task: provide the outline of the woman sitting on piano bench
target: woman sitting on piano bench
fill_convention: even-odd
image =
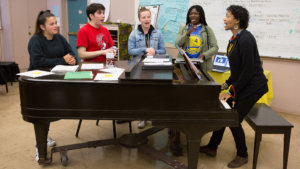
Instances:
[[[232,108],[236,109],[239,114],[239,122],[241,123],[250,111],[254,105],[264,94],[268,92],[267,80],[264,74],[255,38],[253,36],[247,29],[249,22],[249,12],[244,7],[236,5],[232,5],[227,8],[225,19],[224,17],[225,30],[230,30],[233,34],[229,42],[227,49],[227,55],[229,59],[231,75],[227,81],[221,85],[222,89],[226,89],[231,85],[229,92],[225,94],[220,95],[220,100],[225,100]],[[236,144],[237,151],[237,155],[228,165],[229,168],[237,168],[248,162],[248,157],[244,131],[240,123],[238,127],[230,127],[233,136]],[[225,127],[218,131],[214,131],[212,136],[208,145],[200,147],[200,153],[204,153],[212,157],[216,156],[218,146],[222,139],[225,129]]]
[[[62,35],[58,34],[58,27],[56,19],[54,15],[48,11],[41,11],[37,18],[36,25],[36,29],[34,34],[31,38],[28,45],[28,50],[30,57],[30,63],[28,71],[37,69],[45,67],[53,67],[57,65],[75,65],[76,63],[75,55],[72,50],[68,42]],[[47,139],[47,146],[55,146],[57,143],[48,136]],[[38,152],[36,148],[36,161],[39,161]],[[50,127],[50,122],[49,125]]]
[[[161,32],[154,28],[151,24],[151,14],[150,10],[145,8],[146,7],[141,7],[141,8],[138,13],[138,17],[141,24],[142,25],[138,25],[138,29],[132,31],[129,38],[128,43],[128,51],[129,55],[134,56],[135,56],[139,55],[143,53],[148,55],[165,54],[166,54],[166,51],[163,38]],[[138,128],[142,129],[146,126],[146,121],[140,121],[138,124]]]
[[[211,71],[213,67],[212,64],[212,56],[216,54],[219,48],[213,30],[207,25],[204,11],[202,7],[198,5],[193,5],[195,6],[190,7],[187,14],[187,18],[186,25],[181,27],[178,34],[175,44],[182,48],[186,53],[189,58],[199,58],[203,60],[203,63],[200,65],[207,71]],[[178,57],[182,57],[179,53]]]

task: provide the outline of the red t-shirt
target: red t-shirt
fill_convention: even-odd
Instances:
[[[81,28],[80,29],[78,32],[77,37],[77,48],[81,46],[86,47],[86,51],[95,51],[108,49],[114,45],[114,43],[109,32],[106,27],[100,26],[99,28],[95,28],[89,24],[87,24]],[[101,56],[97,56],[91,59],[84,59],[84,61],[106,61],[106,56],[104,55],[99,55]]]

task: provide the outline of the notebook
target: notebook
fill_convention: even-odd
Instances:
[[[93,75],[91,71],[83,71],[79,72],[67,72],[65,75],[64,79],[68,80],[71,79],[92,79],[93,77]]]
[[[217,54],[214,59],[213,66],[213,70],[211,71],[220,72],[224,72],[230,70],[229,60],[228,60],[227,56],[221,55],[219,55]]]

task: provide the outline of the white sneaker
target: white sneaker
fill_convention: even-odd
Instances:
[[[56,142],[54,140],[53,141],[51,137],[47,136],[47,146],[52,147],[56,145]]]
[[[39,155],[37,147],[36,149],[36,153],[35,157],[37,162],[39,161]]]
[[[143,129],[146,125],[147,121],[140,121],[138,124],[138,128],[141,129]]]

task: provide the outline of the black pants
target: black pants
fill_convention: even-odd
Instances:
[[[238,111],[239,115],[239,123],[240,121],[239,127],[230,127],[230,129],[234,138],[236,145],[237,152],[237,156],[243,157],[247,157],[248,156],[247,152],[247,148],[245,140],[245,134],[243,129],[241,125],[241,123],[246,116],[250,111],[254,105],[263,95],[264,94],[253,93],[245,99],[241,101],[236,101],[234,108]],[[208,148],[212,150],[216,150],[221,142],[225,129],[225,127],[220,130],[216,131],[214,131],[212,136],[208,145]],[[227,102],[231,107],[232,105],[232,100],[231,98],[227,100]]]

